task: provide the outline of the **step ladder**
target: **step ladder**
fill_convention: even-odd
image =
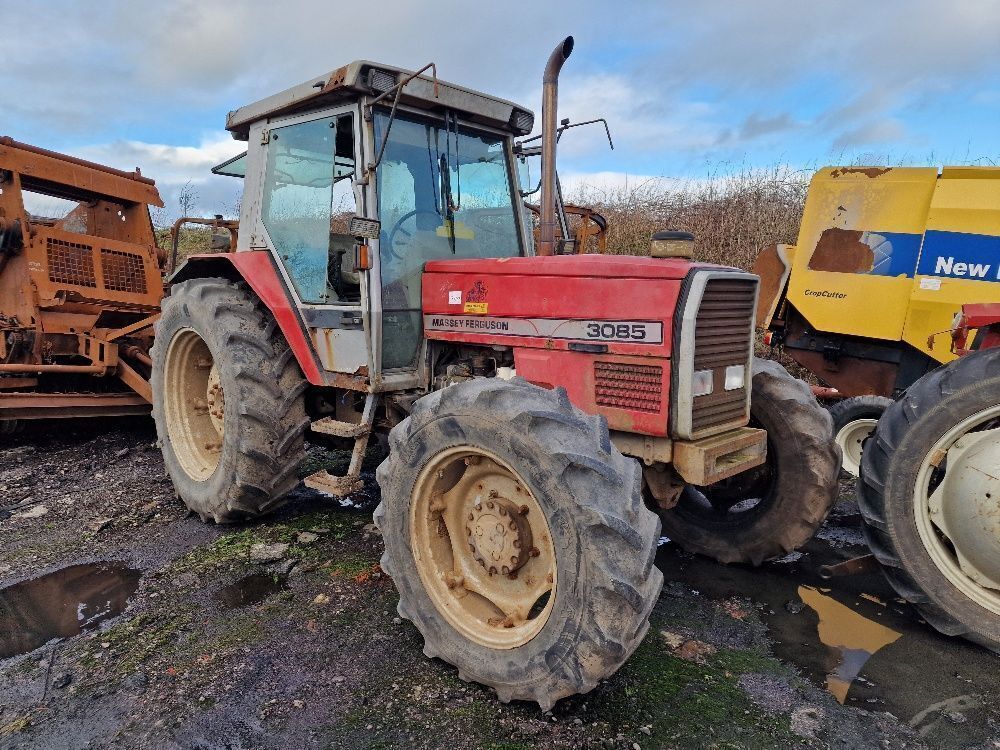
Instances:
[[[354,445],[347,473],[343,476],[334,476],[324,469],[304,478],[304,484],[310,488],[340,498],[347,496],[362,489],[363,482],[360,476],[361,467],[366,454],[369,439],[373,426],[378,398],[376,394],[369,393],[366,398],[360,423],[344,422],[327,416],[312,423],[310,429],[315,432],[341,438],[354,439]]]

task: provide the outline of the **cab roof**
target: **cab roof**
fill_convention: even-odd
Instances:
[[[412,75],[412,71],[369,61],[359,60],[228,113],[226,126],[236,140],[248,140],[250,125],[260,121],[317,109],[369,95],[378,96]],[[511,131],[518,135],[526,135],[532,130],[534,115],[530,110],[517,104],[437,79],[437,92],[434,77],[424,73],[408,83],[403,89],[399,102],[429,111],[458,110],[467,120]],[[394,94],[383,100],[391,104]]]

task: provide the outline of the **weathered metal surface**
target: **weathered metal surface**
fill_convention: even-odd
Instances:
[[[547,62],[543,76],[542,128],[542,173],[539,226],[539,240],[536,252],[541,257],[555,254],[557,182],[556,169],[556,160],[558,117],[558,77],[564,63],[572,53],[574,41],[571,36],[563,40],[552,52]]]
[[[693,441],[675,441],[673,448],[673,466],[684,481],[697,486],[706,486],[761,465],[766,461],[766,430],[746,427]]]
[[[102,416],[121,416],[149,414],[150,403],[137,393],[109,393],[97,394],[69,393],[12,393],[0,391],[0,420],[29,419],[41,419]]]
[[[139,394],[144,408],[149,395],[147,354],[152,340],[152,325],[163,293],[160,259],[147,206],[163,206],[153,182],[136,171],[131,173],[14,141],[0,137],[0,341],[0,390],[38,389],[38,379],[28,386],[23,375],[46,374],[46,386],[58,391],[82,389],[81,381],[59,381],[70,375],[117,376]],[[49,417],[104,413],[135,413],[137,406],[124,403],[111,393],[106,400],[78,400],[80,395],[51,394],[51,409],[38,400],[46,395],[35,391],[31,402],[0,401],[0,418],[9,418],[8,409],[23,409],[19,414]],[[34,216],[24,202],[29,193],[77,203],[75,207],[59,219]],[[134,366],[119,363],[119,346],[129,348]]]

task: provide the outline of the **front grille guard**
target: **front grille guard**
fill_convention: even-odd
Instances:
[[[741,421],[712,426],[708,429],[696,430],[693,420],[694,400],[692,384],[694,372],[694,360],[696,349],[696,332],[698,313],[708,284],[712,279],[743,280],[754,281],[754,311],[759,293],[759,276],[739,271],[708,269],[694,269],[686,276],[674,322],[672,381],[673,402],[671,410],[671,434],[676,439],[693,440],[740,426],[745,423],[749,414],[752,372],[754,325],[754,316],[751,311],[747,326],[747,335],[750,341],[745,367],[745,400],[744,417]]]

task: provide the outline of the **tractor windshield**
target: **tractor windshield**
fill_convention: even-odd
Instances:
[[[413,367],[421,338],[421,271],[428,260],[455,258],[495,258],[522,255],[522,243],[515,211],[505,137],[468,129],[449,118],[447,122],[418,119],[398,113],[390,125],[388,112],[378,112],[375,119],[376,143],[381,143],[387,129],[389,133],[379,170],[377,185],[381,226],[380,253],[383,300],[383,369]]]

